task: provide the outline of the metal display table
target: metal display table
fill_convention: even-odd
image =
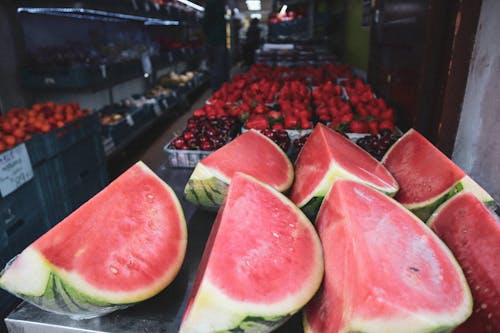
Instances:
[[[183,207],[188,227],[188,243],[184,263],[176,279],[160,294],[146,301],[142,302],[123,310],[119,310],[102,317],[84,320],[74,320],[68,317],[47,312],[25,302],[21,303],[5,320],[6,325],[9,333],[76,333],[80,332],[147,333],[173,333],[178,331],[196,272],[199,263],[216,214],[198,210],[192,205],[184,200],[182,195],[184,187],[193,169],[175,169],[162,167],[155,172],[174,189]],[[300,312],[274,332],[285,333],[303,332]]]

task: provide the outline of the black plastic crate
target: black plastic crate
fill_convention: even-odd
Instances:
[[[138,108],[131,114],[133,121],[135,129],[135,130],[139,130],[154,119],[156,118],[153,105],[151,105],[145,104],[142,108]]]
[[[46,157],[49,158],[65,150],[74,145],[84,138],[99,132],[100,130],[100,125],[97,113],[92,113],[84,117],[78,119],[60,128],[51,131],[41,136],[46,153]]]
[[[34,175],[34,178],[24,184],[16,190],[5,197],[0,199],[0,224],[2,224],[8,237],[7,245],[10,249],[11,245],[11,235],[13,230],[17,228],[18,225],[29,219],[34,212],[39,213],[39,222],[44,228],[46,223],[43,212],[43,202],[37,188],[36,175]]]
[[[58,173],[59,158],[57,156],[46,160],[42,163],[34,168],[35,182],[43,204],[45,217],[49,228],[61,221],[67,215],[70,210],[65,188],[65,182],[61,174]]]
[[[42,209],[34,209],[32,210],[25,210],[24,214],[18,215],[7,225],[8,245],[8,252],[13,257],[22,252],[25,248],[49,230],[45,218],[44,213]]]
[[[68,191],[69,204],[71,208],[71,212],[79,207],[91,198],[101,190],[108,184],[108,179],[106,165],[102,165],[89,171],[83,175],[73,183],[69,184]]]
[[[36,134],[32,136],[32,138],[26,141],[26,146],[30,159],[32,166],[34,166],[38,164],[42,161],[47,158],[47,152],[45,148],[45,142],[41,135]]]
[[[82,139],[82,140],[76,144],[45,162],[35,169],[37,183],[45,208],[45,212],[49,226],[55,225],[75,209],[72,197],[76,195],[89,198],[96,193],[93,188],[86,192],[84,186],[78,189],[81,193],[73,193],[75,185],[87,182],[93,182],[92,177],[96,169],[101,170],[102,180],[98,183],[101,190],[107,183],[107,174],[105,164],[105,157],[101,138],[99,134],[95,134]]]

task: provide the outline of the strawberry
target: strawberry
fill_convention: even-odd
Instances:
[[[260,115],[251,115],[247,121],[246,126],[247,128],[251,128],[259,130],[263,130],[269,128],[269,124],[267,120],[264,116]]]
[[[394,109],[390,108],[380,113],[380,119],[386,120],[390,120],[393,121],[394,117]]]
[[[366,133],[366,123],[362,121],[358,120],[354,120],[349,124],[349,128],[352,133]]]
[[[392,133],[395,129],[395,126],[393,121],[389,120],[385,120],[381,122],[380,122],[379,126],[379,130],[390,130]]]
[[[298,120],[295,116],[289,115],[287,116],[286,116],[284,121],[284,125],[286,129],[293,129],[297,127],[298,125]]]
[[[377,121],[375,120],[373,120],[368,122],[368,126],[369,130],[372,134],[377,135],[379,134],[379,125]]]

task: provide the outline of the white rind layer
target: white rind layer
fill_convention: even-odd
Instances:
[[[324,197],[328,192],[333,185],[335,181],[340,179],[351,180],[362,183],[390,196],[394,196],[399,189],[398,185],[395,187],[390,184],[387,184],[387,187],[376,186],[367,181],[363,180],[354,174],[341,167],[338,163],[335,163],[335,161],[331,161],[328,171],[326,172],[321,181],[317,186],[311,193],[311,194],[298,203],[297,204],[298,207],[302,207],[306,205],[312,198],[317,197]]]

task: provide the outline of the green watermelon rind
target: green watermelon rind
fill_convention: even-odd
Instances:
[[[296,299],[288,298],[276,304],[253,304],[245,302],[239,302],[226,296],[216,287],[209,282],[203,282],[199,289],[191,309],[188,320],[184,320],[180,329],[179,333],[187,332],[203,332],[208,331],[219,332],[256,333],[271,332],[280,326],[298,311],[306,304],[310,297],[305,297]],[[210,322],[205,325],[207,318],[215,319],[216,323]],[[291,302],[298,305],[292,308],[290,306]]]
[[[316,266],[316,270],[311,272],[310,280],[304,282],[304,287],[298,292],[285,298],[281,301],[270,304],[254,303],[234,300],[225,294],[208,280],[203,279],[195,296],[188,315],[184,317],[179,333],[184,333],[204,331],[204,324],[208,325],[205,330],[216,332],[261,333],[273,331],[301,309],[314,295],[320,287],[324,271],[322,247],[316,232],[312,224],[301,210],[288,198],[280,194],[281,201],[293,209],[304,223],[308,224],[317,239],[317,256],[319,261]],[[245,175],[265,187],[276,192],[273,187],[250,176]],[[219,330],[215,329],[211,320],[215,320],[218,327],[225,327]]]
[[[449,189],[437,196],[426,201],[412,204],[402,204],[423,221],[426,222],[441,204],[447,201],[457,194],[463,191],[471,192],[486,205],[491,208],[494,209],[497,205],[494,199],[478,184],[474,180],[468,176],[465,176]]]
[[[216,168],[209,167],[203,164],[203,161],[199,161],[184,188],[184,196],[188,201],[197,206],[205,209],[209,211],[217,211],[220,207],[226,195],[231,179],[217,170]],[[293,167],[288,158],[276,144],[271,140],[259,133],[274,145],[289,165],[289,176],[287,182],[274,189],[281,192],[285,191],[293,184]]]
[[[364,184],[392,197],[397,193],[399,187],[386,186],[387,188],[372,185],[349,172],[335,163],[331,163],[329,169],[313,192],[301,202],[297,203],[297,206],[302,209],[302,210],[311,221],[314,221],[324,198],[335,182],[340,179],[352,180]]]
[[[99,297],[92,296],[79,291],[57,273],[58,270],[48,262],[35,250],[29,248],[20,255],[10,261],[0,275],[0,286],[18,297],[47,311],[59,314],[69,315],[76,319],[83,319],[90,318],[114,311],[117,309],[127,307],[129,304],[113,304]],[[4,279],[4,274],[15,260],[22,256],[31,260],[38,260],[38,271],[33,273],[33,278],[42,281],[41,289],[35,289],[30,292],[26,290],[22,291],[16,291],[9,289],[9,281]]]
[[[184,198],[195,205],[210,211],[217,211],[222,203],[226,194],[229,184],[215,177],[210,177],[204,179],[193,177],[188,180],[184,190]]]

